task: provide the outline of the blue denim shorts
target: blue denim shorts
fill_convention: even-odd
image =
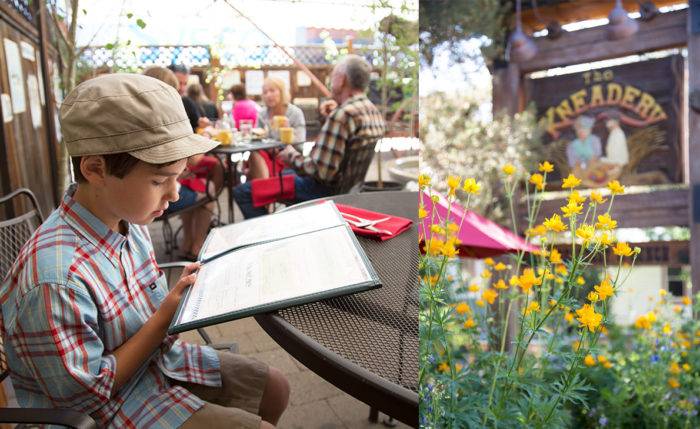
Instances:
[[[168,209],[163,214],[169,214],[181,210],[194,204],[197,200],[197,193],[188,187],[186,186],[181,186],[179,192],[179,199],[169,205]]]

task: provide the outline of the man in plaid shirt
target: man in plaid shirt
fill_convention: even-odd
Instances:
[[[337,173],[345,155],[347,145],[363,145],[373,143],[384,135],[385,126],[382,115],[365,94],[369,83],[371,67],[363,57],[348,54],[340,63],[335,66],[331,75],[332,104],[321,106],[332,110],[321,130],[316,143],[309,156],[305,157],[289,145],[278,154],[294,170],[286,169],[282,174],[294,174],[295,203],[330,195],[338,180]],[[267,214],[266,208],[253,206],[251,182],[247,182],[234,188],[234,197],[245,218],[249,218]]]
[[[100,427],[127,428],[219,427],[272,428],[286,407],[289,391],[288,383],[278,370],[248,358],[181,341],[166,333],[185,288],[195,282],[197,263],[188,265],[175,287],[168,292],[165,277],[158,267],[146,226],[178,198],[176,179],[186,165],[187,157],[210,150],[217,144],[193,133],[176,89],[158,80],[134,74],[113,74],[92,79],[74,88],[61,105],[61,127],[73,163],[77,182],[66,193],[62,202],[25,245],[0,288],[0,324],[10,375],[21,407],[67,408],[92,415]]]

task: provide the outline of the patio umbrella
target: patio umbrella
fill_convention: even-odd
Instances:
[[[471,211],[466,210],[456,202],[450,203],[444,196],[434,191],[431,195],[436,195],[440,198],[435,204],[426,190],[419,194],[425,210],[430,214],[424,220],[420,232],[421,243],[430,237],[430,215],[433,209],[442,221],[449,214],[449,221],[461,226],[457,237],[461,242],[459,249],[459,256],[464,257],[482,258],[500,255],[506,253],[513,253],[523,250],[529,252],[540,250],[537,246],[529,244],[522,238],[511,231]]]

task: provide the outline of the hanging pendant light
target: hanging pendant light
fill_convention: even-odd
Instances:
[[[620,0],[616,0],[616,5],[610,13],[608,17],[609,21],[608,32],[608,38],[614,40],[623,39],[629,37],[638,31],[639,26],[637,21],[629,17]]]
[[[516,28],[509,38],[509,40],[507,52],[509,61],[517,63],[528,61],[534,57],[537,52],[537,47],[533,40],[524,33],[522,29],[521,14],[521,0],[516,0]]]

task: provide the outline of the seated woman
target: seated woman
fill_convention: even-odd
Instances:
[[[232,111],[232,115],[237,129],[240,129],[240,120],[251,120],[253,126],[256,124],[258,115],[258,106],[254,101],[247,98],[245,86],[241,84],[238,84],[231,87],[230,93],[234,101]]]
[[[258,116],[257,127],[271,129],[273,116],[287,116],[289,127],[294,128],[294,142],[305,142],[306,136],[305,120],[302,110],[290,102],[291,97],[284,81],[278,78],[270,77],[264,79],[262,99],[265,106]],[[247,176],[249,180],[261,178],[268,178],[272,173],[279,174],[284,168],[284,163],[276,158],[272,152],[264,151],[254,151],[248,160],[249,166]]]

